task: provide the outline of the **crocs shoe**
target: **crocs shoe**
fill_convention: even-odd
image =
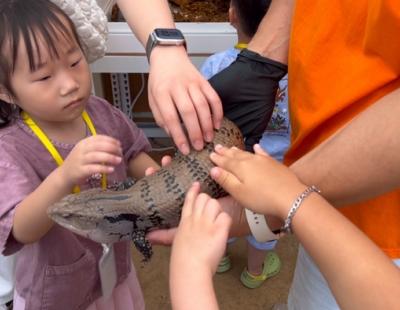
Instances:
[[[260,287],[267,279],[274,276],[279,273],[281,265],[280,260],[278,256],[275,252],[269,252],[264,261],[262,274],[258,275],[253,275],[248,271],[246,267],[243,271],[240,278],[242,284],[248,288],[252,289]]]
[[[231,261],[229,255],[224,255],[226,256],[223,256],[217,268],[216,273],[223,273],[229,270],[230,270],[231,266]]]

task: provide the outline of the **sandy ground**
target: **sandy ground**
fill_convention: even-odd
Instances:
[[[276,250],[280,257],[282,262],[282,267],[280,273],[274,277],[266,281],[260,288],[251,290],[243,286],[239,279],[241,273],[246,263],[246,241],[242,239],[230,246],[230,253],[233,265],[232,269],[226,273],[215,275],[214,279],[215,287],[221,310],[228,309],[247,309],[245,310],[271,309],[273,304],[285,302],[286,300],[293,273],[298,244],[294,237],[290,236],[286,236],[279,240]],[[154,255],[151,261],[146,264],[141,263],[141,255],[135,250],[133,250],[133,256],[139,279],[142,285],[147,308],[149,310],[167,310],[171,309],[168,287],[168,266],[169,262],[170,248],[166,247],[154,247]]]

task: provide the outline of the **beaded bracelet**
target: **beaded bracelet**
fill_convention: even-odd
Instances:
[[[292,227],[291,229],[292,220],[296,212],[306,197],[308,197],[312,192],[321,193],[321,192],[318,188],[313,185],[309,187],[306,190],[298,196],[293,203],[291,208],[288,213],[288,215],[281,230],[283,232],[288,233],[292,233]]]

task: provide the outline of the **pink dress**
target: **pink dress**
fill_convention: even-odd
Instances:
[[[0,197],[0,250],[5,256],[18,252],[15,282],[15,309],[44,310],[63,310],[86,309],[91,306],[97,309],[114,309],[135,310],[144,308],[143,296],[132,264],[131,251],[131,242],[123,241],[114,244],[117,275],[117,283],[112,300],[103,300],[98,268],[98,263],[102,253],[102,246],[88,239],[81,237],[55,224],[48,233],[35,243],[24,245],[19,243],[13,238],[12,231],[13,217],[18,204],[38,186],[56,167],[56,163],[37,138],[21,119],[16,119],[11,125],[0,129],[0,185],[3,193]],[[150,151],[150,145],[143,132],[120,111],[102,99],[90,96],[86,109],[96,128],[97,133],[113,137],[120,141],[123,152],[123,160],[107,178],[107,184],[112,187],[127,178],[127,164],[130,159],[140,153]],[[64,159],[75,146],[52,141]],[[100,186],[101,180],[93,176],[80,186],[82,190]]]

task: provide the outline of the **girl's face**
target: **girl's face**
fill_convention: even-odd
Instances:
[[[59,32],[58,38],[57,57],[51,55],[43,38],[37,37],[40,54],[40,60],[37,51],[35,54],[38,65],[36,70],[31,71],[27,52],[24,40],[20,40],[14,72],[11,78],[11,85],[15,95],[13,102],[23,110],[30,114],[34,120],[40,123],[49,125],[53,124],[70,122],[81,116],[91,92],[91,78],[88,64],[78,43],[75,39],[70,39]]]

